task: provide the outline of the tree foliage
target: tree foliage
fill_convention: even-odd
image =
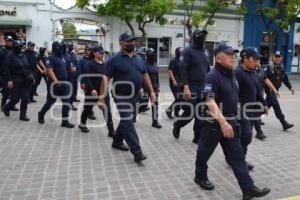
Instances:
[[[68,21],[63,21],[62,26],[62,31],[63,35],[68,37],[73,38],[77,37],[77,33],[76,28],[74,24]]]
[[[81,8],[85,6],[92,5],[97,11],[99,15],[104,16],[111,16],[116,17],[122,21],[126,23],[132,33],[135,34],[134,28],[133,27],[133,23],[136,23],[144,38],[147,34],[145,30],[146,25],[153,22],[157,24],[164,25],[167,21],[164,14],[171,12],[176,6],[175,0],[109,0],[104,4],[93,4],[94,0],[76,0],[76,5]]]

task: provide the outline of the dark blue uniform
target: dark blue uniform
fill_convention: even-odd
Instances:
[[[3,63],[4,69],[4,75],[6,78],[6,82],[11,81],[13,82],[13,87],[11,91],[11,95],[10,100],[6,105],[3,105],[3,110],[9,111],[14,108],[14,107],[19,101],[21,98],[20,113],[20,118],[25,118],[26,116],[28,101],[30,89],[32,87],[33,81],[33,76],[31,80],[27,78],[30,74],[32,77],[32,70],[25,55],[22,54],[18,55],[14,54],[16,53],[9,53],[5,58]]]
[[[77,72],[71,76],[73,76],[73,83],[72,81],[73,87],[73,91],[71,99],[71,104],[75,99],[76,101],[78,86],[78,79]],[[77,57],[73,51],[67,51],[67,53],[70,57],[74,67],[77,69],[78,67],[77,68],[78,62]]]
[[[173,110],[173,106],[174,108],[174,113],[177,118],[179,116],[180,106],[179,104],[180,100],[179,96],[180,86],[180,65],[179,58],[173,58],[170,62],[168,68],[168,70],[171,70],[178,85],[177,86],[173,86],[173,84],[171,80],[169,80],[169,84],[170,88],[175,100],[174,101],[169,107],[167,110]],[[182,88],[181,89],[182,91]]]
[[[290,89],[292,88],[291,84],[285,71],[283,66],[281,65],[276,65],[275,63],[271,63],[271,64],[266,66],[265,68],[265,72],[267,77],[278,91],[282,84],[282,82]],[[270,89],[266,87],[265,89],[267,97],[266,96],[267,103],[269,107],[273,107],[276,117],[282,122],[280,123],[284,123],[285,119],[285,118],[284,114],[283,114],[278,101],[277,96],[274,92],[270,91]]]
[[[44,116],[46,113],[56,101],[56,97],[60,98],[63,104],[62,108],[62,112],[63,122],[66,121],[69,115],[70,103],[68,96],[70,96],[70,88],[68,84],[64,83],[55,84],[55,82],[49,78],[49,80],[47,86],[47,98],[46,102],[39,113],[40,116]],[[62,81],[67,82],[68,80],[68,67],[71,67],[66,64],[66,63],[65,59],[61,56],[60,57],[51,55],[47,58],[46,63],[46,67],[48,68],[52,68],[55,75],[58,80],[58,81]],[[52,87],[53,87],[53,92],[55,96],[52,96],[50,89],[51,89],[51,85],[52,84],[54,84]]]
[[[76,70],[76,75],[79,79],[80,75],[81,75],[85,73],[85,67],[87,64],[91,59],[90,59],[85,56],[83,58],[79,60]],[[82,78],[79,80],[82,85],[84,82],[84,78]]]
[[[262,106],[266,106],[266,103],[260,91],[260,84],[255,70],[250,70],[246,69],[241,65],[240,65],[234,69],[234,73],[238,82],[239,88],[239,101],[241,105],[241,117],[240,121],[241,129],[241,142],[245,155],[247,154],[247,146],[251,143],[252,139],[253,120],[257,119],[259,117],[256,113],[250,112],[244,112],[245,109],[256,109]],[[245,106],[250,103],[253,105]]]
[[[74,98],[74,89],[75,89],[73,85],[74,85],[75,74],[69,70],[67,71],[68,73],[68,80],[70,84],[71,85],[72,85],[70,100],[70,104],[73,105],[74,100],[73,96]],[[74,67],[74,65],[73,61],[71,57],[68,53],[64,53],[66,54],[63,54],[63,57],[65,61],[68,68]]]
[[[113,78],[113,84],[119,83],[118,85],[114,85],[114,99],[120,114],[120,122],[113,140],[113,144],[122,144],[124,138],[130,149],[133,155],[137,155],[141,153],[141,149],[138,136],[135,129],[133,121],[135,107],[138,99],[139,95],[138,95],[143,83],[143,76],[146,72],[146,68],[143,59],[138,55],[134,54],[131,58],[123,52],[119,52],[108,62],[107,67],[107,76]]]
[[[87,118],[91,115],[93,107],[98,101],[101,84],[103,79],[100,76],[96,77],[89,76],[85,78],[86,89],[85,87],[85,98],[84,109],[81,116],[81,125],[86,125]],[[104,63],[102,64],[98,63],[94,60],[92,60],[87,63],[85,67],[85,71],[87,74],[94,75],[105,75],[106,73],[106,67]],[[104,113],[104,117],[106,121],[109,131],[113,129],[113,123],[110,105],[110,99],[108,94],[105,99],[106,109]],[[97,90],[98,95],[96,98],[91,95],[92,90]]]
[[[209,58],[209,54],[207,48],[200,48],[196,46],[193,42],[192,44],[183,50],[181,57],[181,65],[180,63],[181,76],[183,83],[188,85],[192,95],[192,99],[188,101],[188,105],[182,105],[183,112],[181,116],[182,119],[179,118],[174,124],[174,129],[179,129],[183,127],[189,123],[195,117],[194,127],[193,126],[194,134],[194,138],[193,142],[198,143],[201,123],[195,116],[196,112],[192,113],[192,111],[197,109],[191,109],[195,107],[198,101],[201,96],[201,92],[203,88],[203,85],[205,76],[210,69]]]
[[[28,61],[30,67],[33,73],[35,80],[36,80],[39,72],[37,68],[38,60],[38,53],[34,51],[29,51],[31,50],[26,49],[23,53],[26,57]],[[36,93],[37,87],[38,86],[37,82],[35,82],[35,83],[30,90],[30,100],[33,101],[34,94]]]
[[[13,51],[4,46],[0,48],[0,88],[2,88],[1,93],[2,94],[1,107],[6,104],[7,100],[9,99],[10,91],[7,87],[7,81],[4,74],[5,68],[4,64],[4,60],[7,55]]]
[[[205,120],[201,129],[201,135],[197,151],[196,166],[196,179],[201,180],[208,180],[207,173],[208,166],[207,163],[219,142],[227,159],[227,160],[231,166],[241,188],[244,191],[252,189],[254,186],[252,178],[249,175],[247,164],[245,160],[245,156],[240,141],[240,125],[236,119],[238,103],[238,94],[239,90],[237,81],[232,71],[227,69],[216,62],[215,68],[207,74],[203,93],[205,99],[209,97],[214,99],[225,117],[230,117],[231,119],[228,118],[227,121],[232,127],[235,133],[234,138],[224,138],[219,124],[214,120]]]

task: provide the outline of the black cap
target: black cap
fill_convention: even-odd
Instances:
[[[279,57],[281,57],[282,56],[280,51],[276,51],[274,55],[274,56]]]
[[[92,50],[93,46],[89,44],[85,46],[85,50]]]
[[[35,46],[35,43],[31,41],[30,41],[26,44],[29,46]]]
[[[256,49],[251,47],[249,47],[244,49],[240,52],[240,56],[242,57],[246,56],[251,57],[258,59],[261,59],[263,56],[262,55],[258,53]]]
[[[124,33],[122,33],[119,37],[119,41],[124,41],[135,40],[136,38],[132,33],[126,32]]]
[[[198,37],[202,34],[207,35],[208,32],[205,30],[199,29],[195,29],[193,32],[193,37]]]
[[[228,53],[237,53],[240,51],[237,49],[235,49],[230,46],[229,46],[225,43],[219,43],[221,44],[217,45],[214,51],[214,55],[216,55],[221,52]]]
[[[8,41],[14,41],[13,37],[9,35],[5,37],[5,40]]]
[[[92,49],[92,52],[99,52],[104,53],[104,48],[101,46],[96,45],[96,47],[95,45]]]
[[[25,44],[21,41],[19,40],[14,40],[13,43],[13,47],[22,46]]]

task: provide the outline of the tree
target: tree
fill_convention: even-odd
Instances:
[[[67,37],[73,38],[77,37],[77,33],[76,28],[74,24],[68,21],[63,21],[62,24],[62,32],[64,36],[69,36]]]
[[[265,4],[267,3],[263,0],[252,0],[257,6],[257,10],[262,21],[264,25],[265,32],[269,38],[268,40],[269,52],[269,56],[270,58],[273,52],[272,48],[272,44],[278,32],[283,31],[288,31],[291,23],[296,20],[297,17],[300,13],[300,0],[272,0],[270,4]]]
[[[205,29],[209,26],[213,25],[215,23],[214,18],[217,12],[224,9],[228,8],[230,4],[237,4],[238,0],[208,0],[204,2],[203,1],[203,5],[195,5],[201,1],[191,0],[183,0],[184,7],[187,14],[187,20],[185,24],[189,35],[191,39],[192,37],[192,28],[194,27],[199,28],[200,24],[204,30]],[[244,6],[242,3],[240,6],[236,8],[237,13],[243,13],[244,11]]]
[[[158,24],[163,25],[168,21],[164,16],[166,13],[171,12],[176,6],[175,0],[109,0],[104,4],[92,4],[97,11],[100,16],[111,16],[116,17],[122,21],[126,23],[132,33],[135,34],[133,23],[137,23],[138,28],[141,32],[144,38],[147,34],[145,30],[145,26],[150,23],[154,22]],[[76,0],[76,5],[81,8],[85,6],[90,5],[93,0]]]

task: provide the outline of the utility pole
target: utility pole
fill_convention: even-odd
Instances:
[[[183,48],[185,48],[185,44],[186,34],[186,5],[184,2],[184,25],[183,23],[184,27],[183,25],[184,30],[183,35]]]

